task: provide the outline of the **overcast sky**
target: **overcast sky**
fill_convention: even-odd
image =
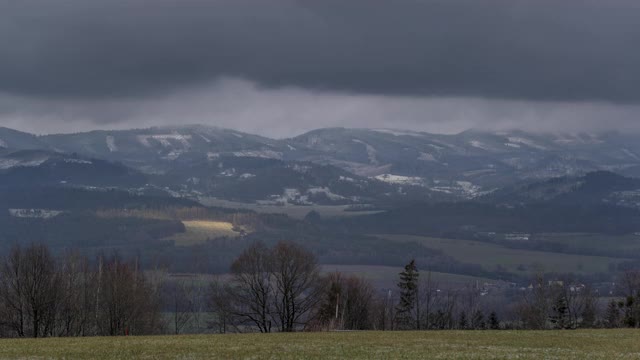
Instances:
[[[40,133],[81,131],[99,128],[123,128],[201,123],[275,136],[289,136],[314,128],[332,126],[406,128],[436,132],[455,132],[470,128],[513,128],[548,131],[640,130],[640,1],[634,0],[466,0],[173,0],[0,0],[0,125]]]

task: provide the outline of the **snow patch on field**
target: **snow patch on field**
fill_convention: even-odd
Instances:
[[[85,165],[89,165],[93,164],[91,161],[79,159],[71,159],[67,158],[69,159],[64,159],[65,164],[66,163],[79,164]]]
[[[504,145],[508,147],[517,148],[521,148],[521,145],[513,143],[505,143]]]
[[[636,160],[640,160],[640,157],[637,157],[639,156],[628,149],[624,148],[622,150],[623,154],[624,153],[628,156]]]
[[[332,200],[342,200],[346,198],[342,196],[334,193],[328,188],[326,187],[314,187],[308,189],[307,192],[308,193],[312,195],[323,194],[328,198]]]
[[[0,159],[0,170],[4,170],[9,169],[15,167],[35,167],[39,166],[48,160],[48,156],[36,159],[28,160],[27,161],[16,159],[11,158],[5,159]]]
[[[275,159],[281,160],[283,158],[283,154],[281,152],[277,152],[272,150],[247,150],[234,152],[232,154],[237,157],[252,157],[256,158]]]
[[[418,132],[406,131],[390,129],[372,129],[372,131],[381,133],[390,134],[396,136],[406,136],[423,137],[424,135]]]
[[[304,174],[308,173],[311,169],[311,167],[306,165],[295,164],[290,168],[294,171],[299,173]]]
[[[181,143],[184,148],[189,148],[190,146],[189,140],[193,139],[191,135],[173,134],[161,134],[159,135],[138,135],[137,138],[139,142],[143,145],[147,147],[151,146],[150,140],[154,140],[160,143],[164,147],[169,147],[173,146],[171,141],[176,141]]]
[[[407,185],[422,186],[424,185],[424,181],[422,178],[418,177],[405,176],[389,174],[383,174],[381,175],[375,176],[375,179],[388,183],[393,184]]]
[[[236,170],[235,168],[231,168],[229,169],[224,170],[219,174],[222,176],[228,177],[232,177],[236,175]]]
[[[445,148],[445,147],[438,145],[432,144],[428,144],[426,145],[438,151],[444,150]]]
[[[136,137],[139,143],[146,147],[151,147],[151,145],[148,140],[148,136],[143,135],[139,135]]]
[[[56,217],[64,212],[56,210],[38,209],[9,209],[9,214],[14,217],[23,218],[37,218],[46,219]]]
[[[114,152],[118,151],[118,149],[115,143],[115,138],[112,136],[106,136],[106,143],[108,148],[110,152]]]
[[[238,177],[241,179],[249,179],[257,176],[254,174],[248,173],[244,173]]]
[[[307,205],[311,204],[308,200],[308,195],[302,195],[298,189],[292,188],[285,188],[282,195],[270,195],[269,200],[263,201],[258,201],[259,204],[268,204],[285,205],[290,204],[303,205]]]
[[[365,145],[366,150],[369,161],[371,164],[375,165],[379,164],[378,160],[377,159],[377,153],[376,149],[372,146],[362,141],[357,139],[352,139],[353,142]]]
[[[9,169],[18,165],[19,163],[20,165],[20,161],[13,159],[0,159],[0,170],[4,170]]]
[[[468,181],[456,181],[457,185],[461,188],[464,193],[468,195],[473,196],[477,195],[480,191],[480,187]]]
[[[477,140],[473,140],[468,143],[473,147],[485,150],[489,150],[489,148],[483,143]]]
[[[561,134],[556,136],[555,143],[566,144],[599,144],[605,142],[596,135],[592,134]]]
[[[438,160],[432,155],[432,154],[421,152],[418,158],[416,159],[423,161],[429,161],[434,162]]]
[[[547,147],[538,144],[531,140],[520,137],[509,137],[507,138],[510,144],[518,144],[523,145],[540,150],[547,150]]]
[[[173,150],[167,154],[164,158],[165,159],[173,161],[180,157],[184,152],[182,151],[177,150]]]
[[[468,199],[472,199],[484,194],[489,193],[485,191],[483,192],[481,187],[470,182],[461,180],[452,182],[444,180],[434,180],[434,184],[437,186],[431,187],[430,186],[430,190],[437,192],[460,196]]]

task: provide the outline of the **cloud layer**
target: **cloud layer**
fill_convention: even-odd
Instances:
[[[610,130],[637,131],[637,115],[640,111],[640,106],[631,105],[623,106],[604,103],[564,102],[538,102],[476,98],[366,95],[315,91],[294,87],[274,89],[261,87],[249,81],[233,79],[223,79],[209,84],[173,93],[140,99],[87,100],[43,100],[24,97],[0,96],[0,108],[12,107],[12,111],[0,112],[4,125],[18,129],[39,133],[86,131],[94,129],[116,129],[197,123],[235,129],[275,137],[293,136],[309,130],[321,127],[399,128],[441,133],[454,133],[471,128],[489,129],[519,129],[533,131],[592,132]]]
[[[640,3],[634,0],[586,1],[528,0],[403,0],[269,0],[173,0],[68,0],[57,2],[45,0],[22,0],[0,2],[0,124],[48,131],[105,127],[126,127],[165,123],[202,122],[266,132],[292,133],[306,128],[332,125],[406,127],[447,131],[465,127],[522,126],[595,129],[620,127],[635,129],[640,83]],[[599,124],[595,116],[607,116],[607,125]]]

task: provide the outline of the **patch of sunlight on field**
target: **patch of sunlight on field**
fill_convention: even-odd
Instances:
[[[178,246],[189,246],[206,242],[207,240],[224,237],[236,237],[241,236],[243,231],[248,232],[245,228],[237,228],[231,223],[227,222],[198,220],[199,221],[183,221],[186,231],[182,233],[174,235],[166,239],[174,240],[177,247]]]
[[[32,339],[0,339],[0,358],[81,359],[126,359],[137,358],[160,359],[370,359],[582,359],[640,359],[640,344],[637,329],[615,330],[535,331],[465,331],[357,332],[248,334],[143,337]]]

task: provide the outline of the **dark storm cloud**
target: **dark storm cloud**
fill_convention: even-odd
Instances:
[[[430,1],[406,0],[172,0],[99,0],[5,0],[0,3],[0,92],[21,96],[45,98],[125,98],[169,93],[224,77],[245,78],[267,87],[294,86],[308,89],[369,94],[415,96],[460,96],[526,100],[640,102],[640,2],[633,0],[605,1],[521,0],[452,0]]]

